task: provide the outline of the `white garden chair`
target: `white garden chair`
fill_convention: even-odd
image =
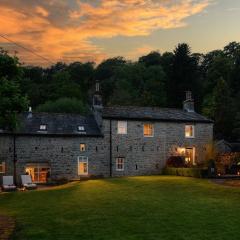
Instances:
[[[34,183],[33,183],[30,175],[21,175],[22,185],[24,188],[28,190],[35,189],[37,188],[37,185]]]
[[[13,176],[3,176],[3,182],[2,187],[3,191],[12,191],[16,190],[16,186],[14,184],[13,180]]]

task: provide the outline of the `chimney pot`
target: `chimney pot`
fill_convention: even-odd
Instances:
[[[32,118],[32,107],[29,107],[28,114],[27,118]]]

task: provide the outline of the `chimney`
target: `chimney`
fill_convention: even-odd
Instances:
[[[183,103],[183,110],[189,112],[195,112],[194,107],[194,100],[192,98],[192,92],[190,91],[186,91],[186,99]]]
[[[30,106],[28,111],[28,115],[27,118],[32,118],[32,107]]]
[[[95,88],[95,92],[93,96],[93,100],[92,107],[94,116],[97,123],[100,129],[102,128],[102,109],[103,111],[102,97],[100,91],[100,85],[99,81],[96,81]]]

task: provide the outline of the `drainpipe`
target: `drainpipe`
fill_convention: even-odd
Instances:
[[[17,176],[16,165],[17,161],[16,150],[16,136],[14,132],[13,134],[13,165],[14,179],[15,186],[17,183]]]
[[[112,177],[112,121],[110,118],[110,170],[109,168],[110,172],[110,177]]]

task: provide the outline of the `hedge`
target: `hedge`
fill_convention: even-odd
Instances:
[[[167,168],[163,169],[163,174],[166,175],[184,176],[187,177],[204,178],[208,177],[208,171],[207,169],[199,168],[179,168],[165,167]]]

